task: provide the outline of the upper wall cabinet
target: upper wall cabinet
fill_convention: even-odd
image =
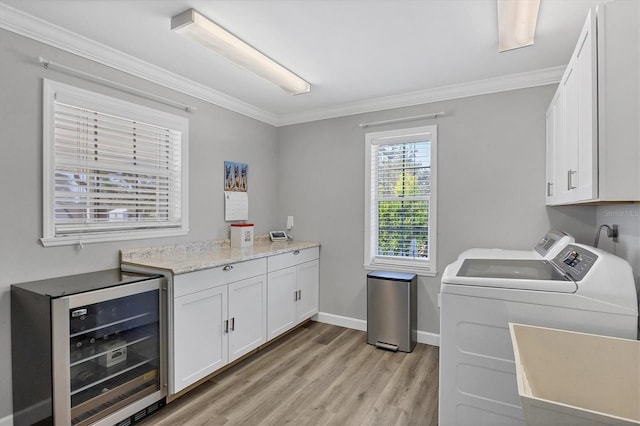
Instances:
[[[640,116],[639,59],[639,19],[638,2],[620,0],[601,5],[589,13],[575,49],[547,112],[546,205],[578,204],[583,203],[640,201],[640,143],[639,120]]]

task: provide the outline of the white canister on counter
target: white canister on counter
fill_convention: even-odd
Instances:
[[[231,247],[236,247],[240,248],[245,247],[249,247],[253,246],[254,228],[254,224],[231,224],[231,235],[230,239],[231,243]]]

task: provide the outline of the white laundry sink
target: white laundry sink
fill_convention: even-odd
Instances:
[[[640,425],[640,341],[509,323],[515,358],[518,389],[525,418],[529,425]]]

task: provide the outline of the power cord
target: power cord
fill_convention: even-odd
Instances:
[[[612,225],[612,227],[608,226],[610,225],[602,224],[598,229],[596,236],[595,241],[593,246],[597,248],[598,246],[600,236],[602,228],[606,228],[607,230],[607,237],[613,239],[613,242],[617,242],[619,234],[618,229],[618,225]]]

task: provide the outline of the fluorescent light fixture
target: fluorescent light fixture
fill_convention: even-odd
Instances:
[[[205,47],[262,77],[293,95],[306,93],[310,91],[310,84],[235,36],[193,9],[189,9],[171,18],[171,27],[173,31],[199,43]]]
[[[540,4],[540,0],[497,0],[499,47],[500,52],[527,46],[533,45],[538,13]]]

